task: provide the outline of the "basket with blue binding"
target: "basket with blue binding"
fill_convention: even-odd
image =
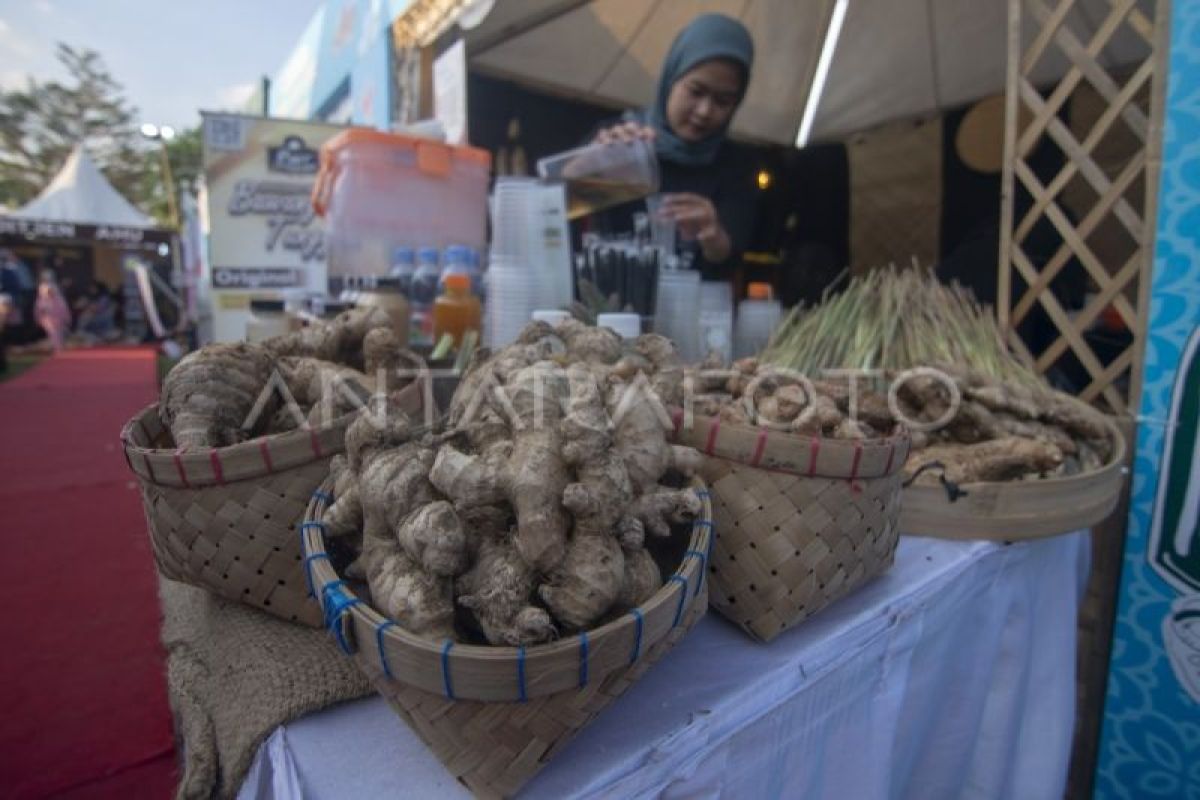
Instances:
[[[337,553],[327,550],[322,520],[331,501],[332,481],[314,494],[300,532],[305,568],[314,596],[320,600],[326,622],[344,653],[352,656],[383,697],[433,751],[452,774],[478,796],[512,796],[578,732],[671,649],[704,614],[708,601],[706,566],[712,541],[712,510],[707,489],[697,479],[691,487],[702,499],[702,513],[681,538],[678,562],[660,589],[648,602],[599,627],[546,644],[526,647],[487,646],[434,640],[411,634],[371,607],[366,587],[344,581]]]

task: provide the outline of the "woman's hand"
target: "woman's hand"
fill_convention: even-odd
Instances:
[[[705,259],[711,263],[721,263],[730,256],[731,242],[718,217],[715,208],[710,200],[702,195],[690,193],[665,194],[659,210],[659,215],[671,220],[675,223],[681,237],[685,240],[695,240],[699,243]]]
[[[628,121],[599,131],[593,141],[598,144],[626,143],[640,140],[653,141],[655,137],[655,130],[651,127],[635,121]]]

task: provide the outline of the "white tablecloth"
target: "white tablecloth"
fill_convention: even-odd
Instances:
[[[603,797],[699,797],[912,798],[922,800],[973,798],[1061,798],[1066,779],[1074,718],[1076,614],[1088,570],[1088,536],[1082,533],[1008,546],[905,537],[890,572],[764,647],[712,612],[666,657],[569,744],[523,791],[522,798]],[[261,749],[240,793],[242,798],[300,798],[469,797],[414,734],[377,696],[323,711],[277,729]]]

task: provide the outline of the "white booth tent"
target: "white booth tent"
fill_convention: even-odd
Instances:
[[[1003,0],[498,0],[480,24],[466,33],[470,66],[480,73],[613,107],[644,107],[652,101],[660,65],[675,34],[697,14],[717,11],[740,19],[751,30],[756,46],[756,63],[750,92],[735,121],[734,134],[744,139],[794,145],[812,89],[822,83],[808,140],[834,140],[891,120],[915,117],[1005,91],[1009,4]],[[1062,23],[1086,48],[1097,31],[1121,21],[1124,6],[1149,7],[1147,1],[1085,0],[1067,8]],[[1105,45],[1100,61],[1108,68],[1131,63],[1146,55],[1146,43],[1125,29]],[[1049,47],[1030,72],[1035,84],[1055,81],[1070,67],[1057,49]],[[1031,23],[1020,35],[1030,43],[1040,31]],[[825,70],[818,69],[825,43],[831,55]],[[1045,0],[1047,19],[1056,16],[1055,3]]]
[[[100,281],[111,287],[125,285],[127,272],[134,277],[133,285],[145,311],[147,321],[159,337],[166,332],[159,318],[152,282],[175,301],[174,292],[148,267],[165,253],[175,253],[174,232],[156,227],[153,219],[136,208],[110,184],[81,145],[77,145],[55,177],[35,199],[18,209],[0,215],[0,246],[12,248],[26,258],[47,248],[90,253],[83,262],[88,278]],[[136,318],[133,308],[126,303],[126,323]]]
[[[113,188],[81,146],[77,144],[57,175],[33,201],[6,215],[14,218],[86,225],[143,228],[155,227],[154,221],[136,208]]]

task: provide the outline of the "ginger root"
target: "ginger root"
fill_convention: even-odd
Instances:
[[[548,611],[532,605],[531,601],[536,583],[536,574],[521,557],[509,539],[488,537],[482,540],[475,565],[456,582],[459,603],[472,611],[488,641],[492,644],[514,646],[535,644],[551,640],[557,633]]]
[[[941,463],[943,470],[930,469],[920,473],[916,480],[919,484],[934,485],[940,483],[939,474],[944,474],[945,479],[957,483],[1012,480],[1029,473],[1041,473],[1055,469],[1063,462],[1063,453],[1051,443],[1012,437],[972,444],[931,445],[911,456],[904,466],[909,475],[916,474],[923,466]]]
[[[650,553],[644,549],[638,549],[631,552],[626,552],[625,557],[623,580],[621,590],[616,601],[616,606],[623,610],[639,607],[653,596],[662,586],[662,578],[659,568]]]
[[[503,501],[509,502],[516,512],[518,526],[515,539],[517,549],[530,565],[542,571],[551,569],[563,558],[570,521],[560,499],[570,477],[563,457],[559,427],[562,415],[561,402],[568,389],[564,371],[552,362],[542,361],[517,370],[507,388],[508,409],[513,416],[508,425],[514,431],[510,451],[504,442],[494,445],[482,455],[468,455],[446,447],[442,448],[430,474],[439,491],[458,506],[491,505]]]
[[[642,604],[662,585],[657,565],[644,548],[646,532],[663,537],[698,514],[702,505],[694,492],[660,485],[668,469],[691,475],[703,462],[699,452],[667,443],[668,420],[641,391],[622,404],[631,382],[648,389],[647,379],[674,392],[684,372],[670,341],[652,336],[624,343],[614,334],[570,322],[555,329],[540,323],[528,326],[512,345],[473,361],[451,402],[445,429],[427,433],[400,414],[380,425],[373,415],[360,418],[346,431],[346,470],[354,479],[328,513],[342,515],[341,500],[358,496],[365,542],[362,560],[373,595],[399,624],[424,635],[451,635],[456,609],[460,623],[472,618],[488,642],[511,646],[544,643],[565,630],[587,629],[623,603]],[[394,353],[385,330],[368,333],[362,347],[370,366],[380,362],[377,350]],[[449,609],[444,590],[451,585]]]
[[[333,493],[334,501],[326,511],[323,519],[327,535],[335,537],[361,532],[363,524],[363,515],[356,477],[349,467],[348,459],[343,455],[337,455],[330,462],[330,476],[334,481]]]
[[[453,580],[427,572],[408,556],[398,541],[365,537],[362,557],[373,604],[384,614],[412,633],[434,639],[452,638],[454,634],[454,613]]]
[[[616,602],[624,583],[625,556],[620,546],[612,536],[579,535],[572,538],[561,562],[550,574],[539,590],[540,597],[557,620],[574,629],[587,629]]]
[[[642,522],[646,530],[659,537],[670,536],[670,523],[683,523],[698,516],[702,508],[701,500],[694,492],[685,489],[677,490],[659,486],[656,491],[643,494],[632,503],[631,515]]]
[[[448,501],[436,501],[416,509],[406,517],[398,532],[398,539],[408,556],[430,574],[446,577],[457,577],[466,570],[468,563],[468,550],[467,535],[458,516]]]
[[[375,328],[391,327],[391,318],[379,307],[351,308],[340,314],[329,324],[311,325],[294,332],[271,338],[263,343],[263,347],[276,357],[295,356],[308,357],[353,367],[360,370],[364,368],[363,342],[368,333]]]
[[[575,535],[601,535],[612,531],[624,514],[635,493],[626,464],[620,453],[612,447],[611,427],[600,390],[591,371],[582,365],[573,363],[567,372],[569,391],[568,412],[561,425],[564,462],[575,468],[576,482],[565,486],[562,498],[563,505],[576,519]],[[637,531],[627,531],[622,538],[638,537]]]
[[[255,430],[262,430],[273,417],[278,398],[272,395],[260,411],[256,428],[243,427],[259,399],[267,389],[276,363],[270,352],[259,346],[243,342],[208,345],[185,356],[164,378],[159,406],[160,417],[171,433],[176,446],[180,448],[222,447],[250,439]]]

